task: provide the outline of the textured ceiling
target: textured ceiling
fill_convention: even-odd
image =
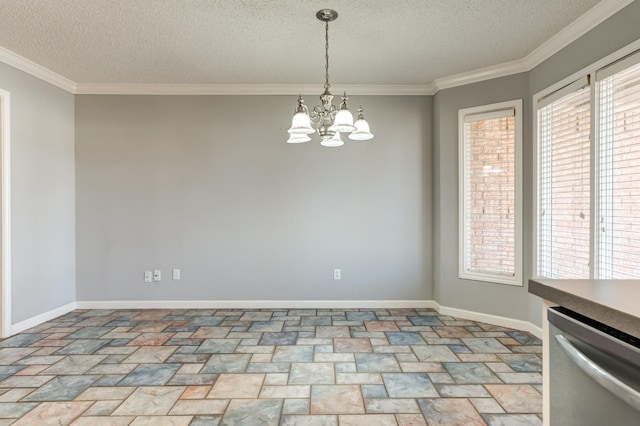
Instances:
[[[0,45],[78,83],[181,83],[204,84],[311,84],[323,81],[324,51],[324,27],[314,16],[318,9],[328,7],[336,9],[341,17],[330,25],[331,81],[346,84],[426,84],[437,78],[523,58],[598,2],[592,0],[313,0],[0,0]]]

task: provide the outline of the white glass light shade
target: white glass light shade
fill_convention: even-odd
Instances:
[[[339,132],[335,132],[334,136],[332,138],[326,139],[322,139],[321,144],[322,146],[329,147],[338,147],[344,145],[344,143],[341,138]]]
[[[310,134],[316,132],[311,126],[310,118],[305,112],[299,111],[294,114],[292,121],[292,127],[287,131],[291,134]]]
[[[356,120],[355,124],[356,130],[349,135],[349,139],[356,140],[368,140],[374,137],[370,130],[368,122],[363,118]]]
[[[306,142],[311,141],[311,138],[306,134],[300,133],[296,133],[298,134],[290,134],[290,135],[289,139],[285,142],[290,143],[302,143]]]
[[[336,115],[334,120],[334,124],[329,129],[338,132],[353,132],[356,128],[353,122],[353,117],[351,113],[348,109],[340,109]]]

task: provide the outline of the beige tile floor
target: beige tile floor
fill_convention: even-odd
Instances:
[[[368,425],[541,425],[541,341],[527,333],[442,315],[428,309],[275,309],[271,310],[78,310],[0,342],[0,425],[155,425]]]

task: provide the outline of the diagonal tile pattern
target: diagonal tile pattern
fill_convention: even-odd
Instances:
[[[185,310],[77,310],[0,342],[0,425],[127,425],[214,425],[369,425],[541,425],[541,341],[525,332],[437,314],[431,309],[331,309]]]

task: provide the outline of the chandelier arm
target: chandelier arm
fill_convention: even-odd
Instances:
[[[322,120],[323,119],[322,110],[319,106],[316,105],[313,110],[309,113],[310,120],[314,125],[318,125]]]
[[[315,116],[311,115],[310,118],[311,123],[317,127],[322,120],[323,119],[319,116]]]
[[[327,93],[330,87],[329,80],[329,22],[328,19],[325,23],[325,83],[324,88]]]

